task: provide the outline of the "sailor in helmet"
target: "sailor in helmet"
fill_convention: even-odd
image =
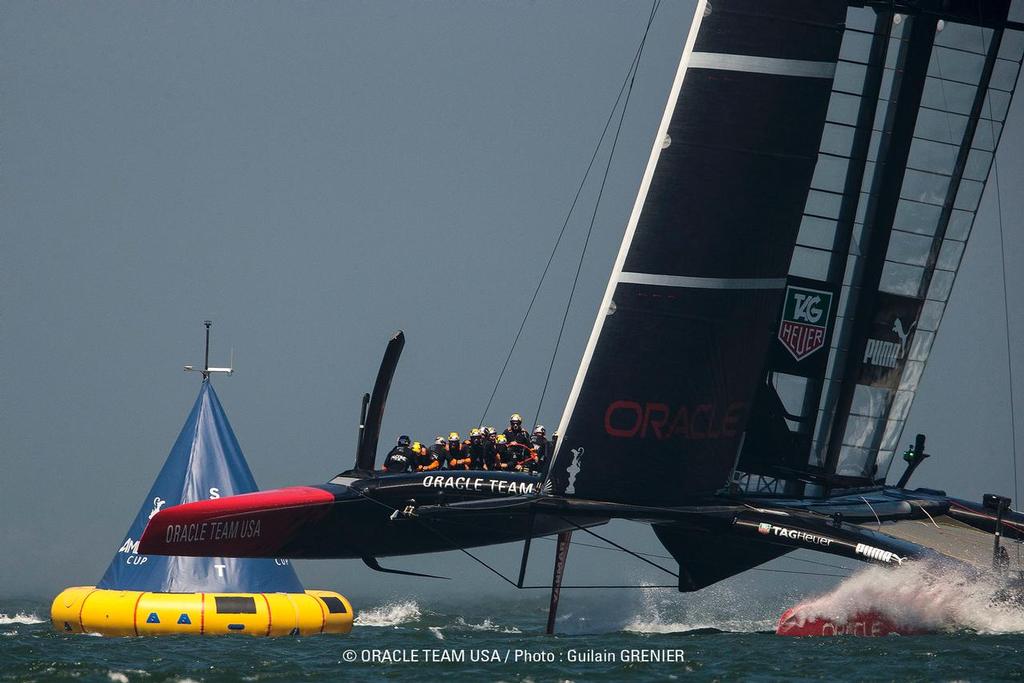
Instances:
[[[493,459],[489,465],[489,469],[498,470],[508,470],[514,467],[511,454],[509,453],[507,440],[504,434],[498,434],[495,438],[495,447]]]
[[[499,462],[497,456],[497,445],[496,441],[497,435],[495,428],[491,425],[482,429],[482,437],[484,453],[483,458],[483,462],[485,469],[492,470],[499,469]]]
[[[427,449],[433,461],[438,462],[438,467],[442,467],[447,460],[448,450],[446,438],[438,434],[435,438],[434,443]]]
[[[525,447],[530,447],[530,435],[522,428],[522,417],[517,413],[513,413],[510,418],[509,427],[502,432],[508,444],[519,444]]]
[[[430,451],[426,446],[419,442],[414,442],[412,447],[416,454],[416,471],[429,471],[439,469],[441,465],[442,459],[439,459],[435,453]]]
[[[388,473],[400,473],[412,471],[415,467],[416,456],[411,447],[411,441],[409,435],[402,435],[398,437],[397,444],[387,455],[383,464],[384,471]]]
[[[485,455],[486,451],[484,430],[477,428],[471,428],[468,441],[464,446],[464,452],[468,453],[471,461],[471,469],[476,470],[482,470],[486,469],[485,463],[486,461]]]
[[[536,467],[535,471],[540,472],[546,471],[548,458],[549,458],[551,447],[551,442],[546,439],[546,428],[542,425],[536,425],[530,440],[534,451],[537,457]]]
[[[468,452],[464,452],[463,445],[457,432],[449,432],[447,443],[447,465],[448,469],[457,470],[466,470],[470,469],[471,460]]]

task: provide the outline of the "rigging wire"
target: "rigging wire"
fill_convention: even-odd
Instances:
[[[1003,294],[1008,385],[1011,444],[1011,455],[1014,489],[1014,498],[1019,500],[1015,407],[1010,318],[1008,301],[1006,254],[1001,197],[997,162],[995,152],[993,152],[992,171],[994,181],[1001,254],[1001,271]],[[1016,545],[1018,569],[1021,563],[1021,545],[1019,539]],[[995,139],[994,123],[990,122],[992,129],[993,139]],[[991,109],[991,98],[989,102]]]
[[[536,421],[539,417],[561,341],[591,237],[623,124],[630,97],[639,67],[640,58],[656,13],[662,0],[655,0],[652,6],[651,13],[640,44],[632,73],[623,103],[619,120],[612,142],[592,214],[566,305],[538,404],[534,415]]]
[[[1014,493],[1014,498],[1019,499],[1015,405],[1010,318],[1008,296],[1005,237],[1003,215],[997,158],[998,143],[1001,133],[997,133],[994,119],[997,113],[992,101],[991,89],[987,88],[985,93],[990,115],[988,119],[993,146],[991,170],[995,192],[997,222],[999,231],[1000,249],[1001,280],[1003,293],[1004,316],[1010,421],[1011,451],[1010,457],[1012,466]],[[1018,572],[1021,567],[1021,543],[1019,538],[1015,544]],[[986,52],[985,37],[984,30],[979,27],[979,35],[981,40],[982,52]],[[981,0],[978,0],[978,10],[981,11]],[[990,40],[994,40],[997,35],[994,31]],[[1021,63],[1018,61],[1018,76]]]
[[[552,263],[591,171],[602,147],[608,131],[627,85],[631,85],[650,27],[661,1],[655,0],[643,37],[636,50],[616,98],[607,118],[594,151],[580,182],[527,308],[479,421],[479,426],[485,424],[486,416],[492,404],[518,342],[521,337]]]
[[[518,587],[518,584],[485,561],[457,543],[422,517],[416,516],[411,517],[423,527],[449,544],[452,550],[457,550],[507,583],[518,589],[549,589],[549,585],[535,585]],[[605,550],[625,552],[677,578],[678,574],[647,559],[643,555],[668,559],[675,559],[670,557],[632,551],[596,533],[569,520],[562,518],[566,522],[614,547],[600,546],[576,542],[578,544]],[[678,585],[568,585],[560,588],[573,589],[615,589],[678,588]],[[828,577],[847,578],[848,575],[778,569],[752,568],[756,571]],[[365,499],[392,512],[396,512],[400,510],[370,496],[365,492],[357,489],[350,489]],[[825,563],[816,562],[799,558],[788,558],[795,560],[830,566]],[[847,569],[843,567],[833,566],[838,569]],[[546,540],[553,540],[542,536]]]

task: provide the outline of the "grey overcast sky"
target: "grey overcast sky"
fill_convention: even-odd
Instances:
[[[214,319],[212,361],[225,364],[233,346],[238,373],[214,382],[261,487],[324,481],[351,464],[360,395],[370,388],[387,336],[402,327],[408,338],[384,422],[385,441],[402,431],[421,437],[475,425],[641,35],[650,7],[648,2],[451,2],[59,3],[10,1],[0,4],[0,388],[0,596],[51,596],[65,586],[98,581],[164,459],[198,390],[198,376],[181,372],[182,364],[202,361],[202,319]],[[933,454],[914,481],[974,498],[989,490],[1013,495],[1007,367],[996,194],[990,181],[944,324],[905,435],[926,431]],[[694,9],[690,0],[666,0],[652,28],[540,421],[553,428],[561,412],[625,225]],[[487,421],[499,425],[515,409],[532,421],[595,193],[587,191]],[[442,595],[470,587],[508,591],[464,557],[450,554],[394,561],[465,577],[457,586],[375,575],[355,561],[300,563],[303,581],[353,596]],[[1018,391],[1024,370],[1022,277],[1024,196],[1024,106],[1017,98],[997,157],[1009,270],[1009,310]],[[569,565],[571,580],[662,579],[628,561],[575,547]],[[805,592],[824,585],[813,579],[777,583],[755,574],[729,582],[746,590]],[[651,535],[622,523],[608,532],[650,552],[662,552]],[[512,571],[518,547],[482,553]],[[533,574],[543,583],[551,567],[543,544]]]

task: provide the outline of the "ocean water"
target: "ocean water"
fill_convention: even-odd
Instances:
[[[398,597],[364,600],[351,635],[269,639],[242,636],[210,638],[181,637],[113,638],[55,633],[49,625],[48,602],[0,598],[0,681],[284,681],[332,681],[347,676],[360,680],[588,681],[597,680],[852,680],[947,681],[1024,680],[1024,610],[991,603],[991,593],[971,582],[921,582],[913,571],[868,569],[844,581],[838,588],[807,603],[820,616],[840,617],[852,610],[875,609],[902,623],[940,630],[934,635],[869,638],[782,638],[772,632],[780,611],[774,602],[711,590],[696,598],[664,590],[578,592],[564,597],[556,637],[544,636],[546,597],[535,593],[519,599],[490,601],[477,594],[463,604],[456,601]]]

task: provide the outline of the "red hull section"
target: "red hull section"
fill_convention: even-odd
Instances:
[[[140,540],[138,553],[143,554],[165,554],[185,556],[273,557],[299,528],[326,515],[335,501],[334,495],[322,489],[299,486],[184,504],[164,509],[150,520]]]
[[[808,612],[806,606],[800,605],[786,611],[781,617],[777,626],[776,634],[784,636],[809,636],[814,637],[848,635],[860,637],[876,637],[894,634],[903,635],[919,635],[927,632],[898,624],[876,612],[861,612],[841,620],[833,620],[816,616],[805,617],[801,614]]]

